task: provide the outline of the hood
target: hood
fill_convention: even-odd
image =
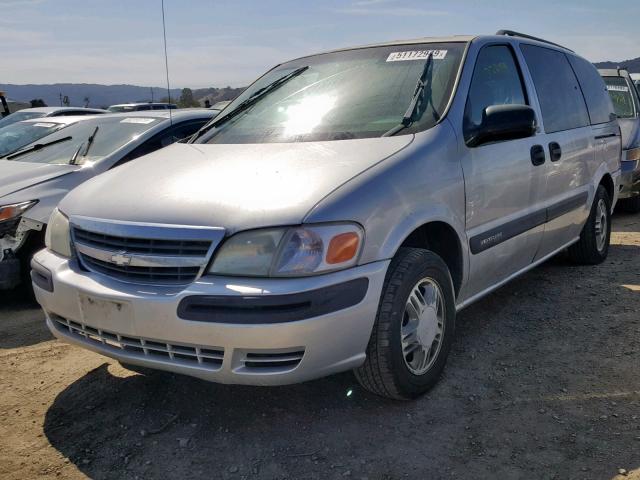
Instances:
[[[37,184],[77,170],[79,166],[44,164],[4,160],[0,160],[0,198]]]
[[[402,149],[412,142],[413,134],[396,137],[319,142],[276,144],[176,144],[143,157],[94,178],[75,189],[61,202],[60,207],[65,214],[124,221],[136,222],[223,227],[229,232],[267,226],[300,224],[310,210],[327,195],[358,174]]]
[[[624,150],[640,146],[640,118],[619,118],[618,120],[621,130],[622,147]]]

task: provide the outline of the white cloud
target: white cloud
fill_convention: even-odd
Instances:
[[[406,7],[390,8],[370,8],[353,6],[353,7],[341,8],[333,10],[333,12],[350,15],[358,15],[362,16],[371,15],[401,17],[430,16],[447,16],[451,13],[443,10],[435,10]]]

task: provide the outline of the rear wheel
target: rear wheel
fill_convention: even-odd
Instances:
[[[436,383],[445,365],[454,335],[455,321],[455,301],[453,285],[448,268],[439,256],[427,250],[414,248],[401,248],[390,264],[385,281],[377,316],[367,349],[366,362],[354,372],[363,387],[376,394],[395,399],[411,399],[423,394]]]
[[[569,249],[569,257],[576,263],[590,265],[598,264],[604,261],[608,254],[611,230],[611,202],[605,188],[601,184],[596,191],[590,214],[582,231],[578,242],[572,245]]]

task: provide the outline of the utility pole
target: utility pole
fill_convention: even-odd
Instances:
[[[62,108],[63,104],[63,96],[61,91],[59,94],[60,105]]]
[[[153,87],[150,87],[151,99],[151,103],[155,102],[154,101],[154,96]]]

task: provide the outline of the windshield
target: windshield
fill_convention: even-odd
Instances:
[[[625,78],[621,77],[604,77],[604,80],[615,110],[616,115],[620,118],[632,118],[636,116],[632,94]]]
[[[45,113],[41,112],[25,111],[20,111],[13,113],[4,118],[0,119],[0,128],[4,127],[8,125],[16,122],[30,119],[39,118],[45,116]]]
[[[32,152],[15,158],[13,161],[18,161],[36,163],[63,164],[69,164],[72,157],[79,150],[76,160],[77,163],[83,163],[87,161],[95,162],[112,153],[164,120],[160,118],[130,117],[118,115],[111,117],[97,117],[93,119],[84,120],[53,134],[48,136],[43,142],[49,142],[71,136],[71,140],[55,144],[41,150]],[[86,150],[88,139],[95,133],[86,157],[82,155]]]
[[[258,80],[233,101],[215,121],[222,119],[241,104],[268,86],[303,67],[309,67],[265,94],[242,112],[196,139],[194,143],[248,143],[297,142],[379,137],[402,122],[416,88],[416,83],[422,74],[429,52],[433,54],[433,66],[430,70],[429,90],[425,90],[423,105],[415,122],[401,133],[411,133],[433,127],[441,117],[449,102],[458,72],[465,43],[431,43],[365,48],[331,53],[298,59],[276,67]]]
[[[6,126],[0,129],[0,156],[5,155],[24,146],[36,141],[66,126],[66,124],[60,123],[48,122],[44,121],[38,122],[30,122],[26,121],[14,123]]]

